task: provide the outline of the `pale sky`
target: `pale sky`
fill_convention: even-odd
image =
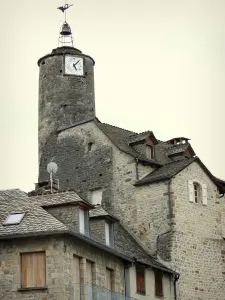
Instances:
[[[178,136],[189,137],[196,153],[215,176],[225,179],[224,137],[225,121],[224,115],[225,103],[225,0],[219,0],[96,0],[70,0],[74,5],[68,12],[68,22],[72,29],[76,48],[95,58],[95,83],[97,116],[101,121],[138,132],[152,130],[158,139],[165,140]],[[1,2],[1,16],[0,20],[1,36],[0,60],[1,72],[1,95],[0,128],[1,141],[0,156],[0,189],[19,188],[25,191],[31,191],[38,177],[38,69],[37,60],[58,46],[59,29],[64,19],[62,13],[55,8],[64,4],[64,0],[11,0]]]

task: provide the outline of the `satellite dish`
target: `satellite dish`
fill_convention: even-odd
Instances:
[[[48,173],[54,173],[55,174],[57,172],[58,168],[57,164],[55,162],[51,162],[47,165],[47,169]]]

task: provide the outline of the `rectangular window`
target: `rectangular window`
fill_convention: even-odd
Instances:
[[[101,205],[102,203],[102,192],[103,194],[101,187],[100,189],[96,189],[91,191],[91,203],[94,205]]]
[[[46,267],[45,252],[35,252],[31,253],[21,253],[21,288],[40,287],[44,287],[46,284]]]
[[[145,269],[146,268],[142,267],[137,266],[136,269],[136,279],[137,293],[140,294],[145,295],[146,291],[145,288]]]
[[[113,244],[114,239],[113,226],[113,224],[106,222],[105,223],[105,241],[107,246],[111,246],[112,247],[114,243]]]
[[[155,275],[155,295],[159,297],[163,297],[163,273],[160,271],[156,270],[154,271]]]
[[[89,232],[89,219],[88,210],[79,209],[79,225],[80,233],[84,234],[88,234]]]

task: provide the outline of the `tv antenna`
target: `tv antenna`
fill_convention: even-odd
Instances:
[[[52,189],[53,185],[53,175],[57,173],[58,167],[56,163],[52,161],[47,165],[47,170],[50,175],[51,192],[52,193],[53,193]],[[59,181],[57,178],[58,186],[58,190],[59,188]]]

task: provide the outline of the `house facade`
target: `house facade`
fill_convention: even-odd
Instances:
[[[6,300],[18,299],[60,300],[123,299],[127,300],[144,299],[157,299],[158,294],[167,299],[174,299],[174,280],[178,274],[152,258],[144,251],[121,225],[117,219],[109,214],[101,207],[95,208],[87,202],[83,200],[74,192],[58,192],[54,194],[47,192],[38,196],[34,193],[29,197],[20,190],[0,191],[0,280],[0,298]],[[108,230],[111,225],[113,230]]]

